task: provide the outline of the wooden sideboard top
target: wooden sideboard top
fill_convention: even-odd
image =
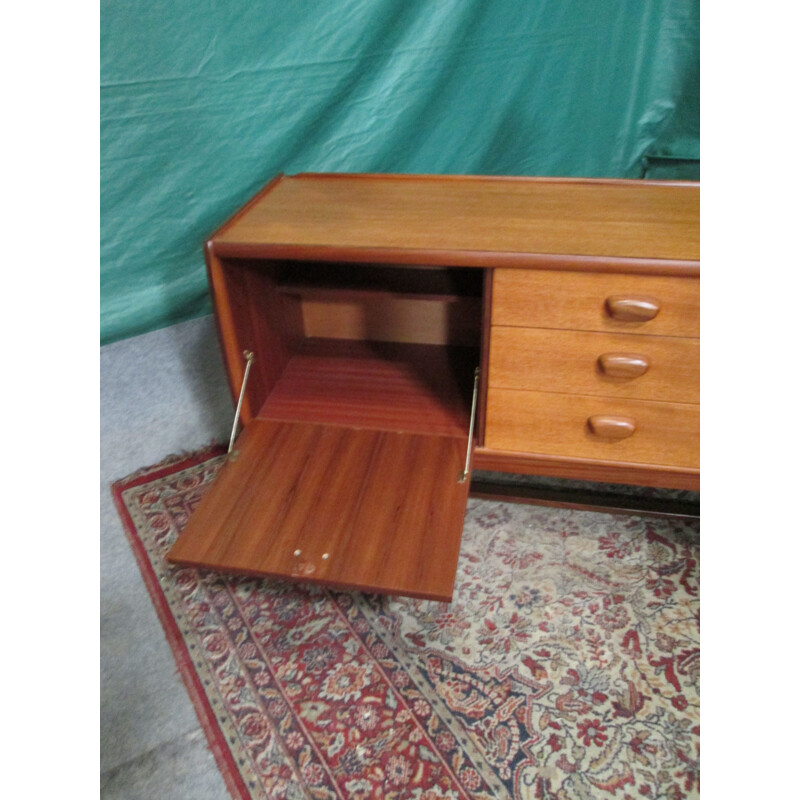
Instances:
[[[428,255],[432,263],[447,263],[448,254],[461,253],[460,263],[473,264],[465,254],[496,254],[495,264],[513,265],[515,256],[542,255],[697,262],[699,258],[699,183],[565,178],[324,174],[307,174],[277,177],[212,236],[211,245],[229,255],[255,255],[259,248],[275,251],[276,257],[317,258],[339,253],[342,259],[386,255],[415,252],[418,260]]]

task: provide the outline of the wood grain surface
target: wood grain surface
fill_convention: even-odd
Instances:
[[[670,401],[684,403],[699,403],[700,339],[626,334],[495,326],[491,328],[489,387]],[[599,358],[614,354],[625,354],[632,359],[638,354],[648,362],[646,372],[633,377],[611,377],[600,368]]]
[[[699,279],[693,278],[551,271],[496,269],[494,273],[492,324],[499,325],[632,333],[699,338],[699,310],[700,296]],[[620,295],[650,296],[660,301],[660,311],[654,319],[642,322],[618,320],[611,317],[606,307],[606,299]]]
[[[382,292],[368,293],[328,290],[298,290],[305,334],[312,338],[331,338],[426,344],[480,345],[481,298],[397,296]]]
[[[694,468],[699,467],[699,404],[667,403],[625,399],[489,388],[485,442],[488,448],[531,453]],[[635,420],[636,432],[628,438],[617,440],[593,435],[588,426],[589,418],[597,415],[620,416]]]
[[[475,471],[482,471],[544,476],[608,483],[700,491],[700,473],[698,467],[676,467],[671,465],[638,463],[571,456],[555,456],[538,453],[494,449],[483,446],[475,449],[473,453],[473,467]]]
[[[289,361],[280,379],[258,413],[261,418],[327,423],[374,429],[467,437],[468,433],[473,371],[479,360],[479,349],[425,345],[317,339],[308,339]]]
[[[261,406],[285,368],[294,345],[302,339],[302,321],[299,304],[277,291],[274,265],[257,261],[236,261],[218,258],[210,247],[206,249],[206,256],[216,319],[232,397],[235,404],[241,388],[245,362],[243,351],[248,350],[255,354],[242,410],[242,421],[245,426]]]
[[[658,182],[481,178],[434,177],[426,176],[300,175],[281,178],[214,238],[220,244],[366,249],[473,251],[689,260],[699,259],[699,185],[663,185]]]
[[[330,585],[334,587],[450,601],[452,595],[469,483],[458,483],[466,452],[466,437],[439,437],[354,429],[308,423],[286,423],[256,418],[243,433],[236,458],[227,462],[167,557],[174,563]]]

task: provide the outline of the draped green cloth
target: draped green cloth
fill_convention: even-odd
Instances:
[[[699,51],[699,0],[569,0],[252,0],[242,3],[213,0],[101,0],[101,340],[106,343],[210,312],[202,250],[204,239],[274,174],[314,171],[613,177],[699,177]]]

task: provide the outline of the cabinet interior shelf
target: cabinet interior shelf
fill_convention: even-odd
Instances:
[[[278,291],[289,294],[301,293],[305,294],[328,295],[333,297],[391,295],[398,297],[450,301],[468,297],[479,298],[482,293],[482,276],[480,271],[464,268],[395,266],[383,264],[329,264],[313,262],[295,262],[280,271],[277,280]]]
[[[303,340],[286,365],[281,375],[257,415],[262,418],[314,422],[351,427],[442,435],[462,435],[468,430],[473,371],[478,362],[479,354],[476,348],[466,347],[370,341],[308,338]]]

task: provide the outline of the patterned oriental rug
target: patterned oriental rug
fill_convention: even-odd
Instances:
[[[173,567],[163,558],[225,458],[217,449],[189,456],[174,457],[114,484],[113,490],[131,544],[217,762],[233,798],[411,798],[418,800],[521,798],[568,800],[699,797],[699,524],[690,521],[595,513],[470,499],[454,596],[452,604],[362,595]]]

